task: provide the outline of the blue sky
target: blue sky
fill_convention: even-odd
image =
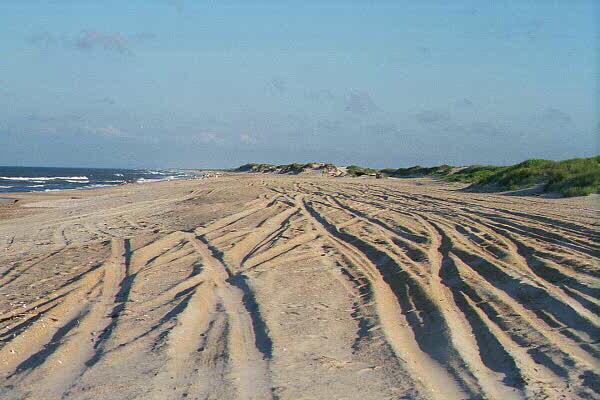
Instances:
[[[139,167],[225,167],[253,161],[271,162],[322,161],[393,167],[414,165],[490,163],[507,164],[534,157],[557,159],[598,154],[599,119],[597,103],[600,7],[593,1],[308,1],[191,1],[181,0],[131,1],[3,0],[0,5],[0,165]]]

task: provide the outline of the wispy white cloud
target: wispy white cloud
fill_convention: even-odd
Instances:
[[[255,144],[257,143],[257,139],[255,136],[245,133],[243,133],[239,135],[239,138],[240,142],[247,144]]]
[[[112,137],[127,137],[131,136],[124,132],[121,128],[111,125],[105,126],[86,126],[85,128],[86,132],[92,134],[101,136]]]
[[[195,136],[195,137],[198,142],[205,143],[221,143],[224,141],[223,140],[220,136],[213,132],[202,132],[196,135]]]

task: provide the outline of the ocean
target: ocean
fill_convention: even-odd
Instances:
[[[198,174],[190,170],[170,169],[165,170],[155,169],[112,169],[78,168],[27,167],[0,166],[0,193],[54,191],[68,189],[85,189],[114,186],[134,182],[138,183],[190,178]]]

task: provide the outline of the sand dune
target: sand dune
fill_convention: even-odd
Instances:
[[[600,230],[593,202],[598,199],[547,199],[461,192],[456,187],[423,180],[391,180],[255,175],[230,175],[207,181],[181,181],[46,195],[23,195],[18,204],[5,204],[0,213],[0,398],[4,399],[600,399],[600,270],[598,266]]]

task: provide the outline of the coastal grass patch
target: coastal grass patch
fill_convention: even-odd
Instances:
[[[346,170],[347,174],[357,177],[355,176],[373,175],[380,171],[377,169],[365,167],[361,167],[356,165],[349,165]]]
[[[232,170],[234,172],[272,173],[283,174],[300,174],[306,172],[316,172],[337,174],[338,170],[336,166],[330,163],[313,162],[309,163],[296,163],[275,165],[264,163],[250,163],[242,165],[239,167]]]
[[[414,166],[406,168],[390,169],[383,169],[379,171],[387,176],[396,177],[409,177],[432,176],[443,176],[447,175],[452,171],[453,167],[449,165],[442,165],[430,167],[423,167],[419,165]]]
[[[480,186],[496,186],[501,190],[512,190],[530,187],[539,184],[544,184],[543,192],[557,192],[568,197],[579,196],[600,192],[600,156],[588,158],[578,158],[561,161],[555,161],[539,159],[533,159],[502,169],[476,183]]]
[[[486,165],[473,165],[464,168],[454,173],[448,175],[443,178],[447,181],[452,182],[479,183],[500,172],[507,168],[505,167]]]
[[[446,164],[430,167],[423,167],[418,165],[406,168],[397,168],[377,169],[355,165],[351,165],[346,168],[346,173],[352,177],[381,175],[400,178],[425,177],[430,177],[451,182],[461,182],[470,184],[467,189],[476,190],[501,191],[523,189],[540,185],[544,193],[559,193],[566,197],[581,196],[600,192],[600,156],[587,158],[577,158],[561,161],[556,161],[540,159],[531,159],[512,166],[474,165],[461,168],[451,166]],[[241,172],[255,172],[297,174],[310,170],[334,171],[338,169],[334,164],[317,163],[276,165],[256,163],[243,165],[235,170]]]
[[[512,166],[473,165],[458,169],[449,165],[442,165],[430,167],[423,167],[418,165],[406,168],[398,168],[376,169],[352,165],[347,168],[348,174],[352,176],[373,175],[380,172],[386,176],[402,178],[427,176],[444,180],[450,182],[462,182],[470,184],[469,189],[484,189],[494,191],[516,190],[541,185],[543,193],[559,193],[566,197],[581,196],[600,192],[600,156],[586,158],[577,158],[561,161],[556,161],[540,159],[531,159]]]

